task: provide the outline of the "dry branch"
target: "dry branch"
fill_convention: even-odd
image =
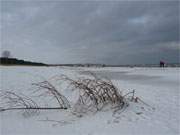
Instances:
[[[61,94],[49,81],[42,81],[44,82],[35,83],[31,84],[37,86],[38,88],[37,92],[38,90],[39,92],[42,91],[42,93],[38,96],[42,95],[49,94],[54,97],[57,101],[61,109],[62,108],[70,108],[70,104],[66,97]]]
[[[24,110],[24,115],[27,116],[38,113],[38,109],[35,109],[40,107],[36,104],[36,102],[34,101],[30,98],[22,94],[18,94],[14,92],[10,91],[1,91],[0,96],[2,100],[1,99],[1,104],[2,106],[0,110],[0,111],[13,110],[13,108],[21,108],[21,110]],[[28,108],[36,108],[32,110],[31,111],[27,111]]]
[[[74,80],[70,78],[67,76],[62,76],[58,79],[61,80],[68,81],[69,83],[69,84],[73,90],[79,90],[79,98],[74,107],[75,111],[83,113],[90,111],[93,111],[94,109],[97,111],[102,109],[105,105],[109,104],[117,106],[120,108],[122,108],[123,107],[125,103],[124,98],[119,91],[113,84],[110,80],[102,78],[102,79],[97,77],[95,74],[91,73],[90,75],[92,76],[84,78],[79,78],[78,80]]]
[[[0,111],[4,111],[13,110],[55,110],[62,109],[66,109],[68,108],[56,107],[51,107],[53,108],[47,107],[42,107],[34,108],[36,107],[26,108],[21,107],[23,108],[18,107],[20,108],[4,108],[0,109]]]

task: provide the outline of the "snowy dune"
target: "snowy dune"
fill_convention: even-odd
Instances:
[[[114,115],[111,110],[105,110],[92,115],[88,115],[78,118],[71,114],[69,110],[50,110],[42,111],[37,115],[29,117],[24,117],[20,111],[9,111],[0,113],[1,121],[0,125],[1,135],[23,135],[27,134],[34,135],[57,135],[61,134],[68,135],[104,135],[108,134],[117,135],[121,134],[124,135],[128,134],[143,135],[165,135],[163,134],[172,135],[176,135],[180,134],[180,109],[180,68],[120,68],[116,67],[110,68],[81,68],[59,67],[38,67],[14,66],[10,67],[2,66],[0,68],[1,77],[0,90],[10,90],[30,95],[32,87],[32,83],[52,78],[54,76],[64,74],[76,79],[79,76],[86,75],[85,71],[91,71],[102,77],[108,77],[124,94],[132,90],[136,90],[136,96],[142,99],[147,105],[140,103],[129,103],[129,106],[121,113]],[[64,95],[69,96],[69,99],[76,98],[71,91],[65,91],[63,84],[57,84],[56,82],[52,82]],[[50,104],[50,102],[44,101],[43,104]],[[53,106],[57,103],[52,102]]]

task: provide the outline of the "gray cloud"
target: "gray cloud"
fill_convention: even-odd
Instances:
[[[13,56],[29,60],[40,61],[48,63],[97,63],[116,64],[157,63],[161,58],[169,62],[179,62],[179,53],[180,49],[179,38],[179,1],[126,1],[116,1],[112,2],[104,1],[72,2],[74,1],[65,2],[61,1],[47,2],[43,1],[35,2],[31,1],[27,2],[7,1],[3,1],[1,11],[1,31],[2,35],[1,50],[10,50]]]

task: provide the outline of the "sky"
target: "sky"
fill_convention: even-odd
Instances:
[[[1,1],[0,16],[1,51],[8,50],[11,52],[11,56],[21,59],[52,64],[79,63],[121,64],[152,64],[159,63],[160,59],[168,63],[179,63],[180,55],[180,45],[179,24],[180,18],[179,1],[142,1],[144,0],[136,1],[84,1],[45,1],[41,0],[37,1],[32,0],[26,1],[21,0]]]

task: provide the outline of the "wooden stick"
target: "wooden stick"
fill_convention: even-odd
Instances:
[[[60,107],[54,107],[50,108],[46,107],[40,107],[36,108],[36,107],[27,108],[23,107],[25,108],[21,107],[22,108],[6,108],[2,109],[4,108],[0,109],[0,113],[2,111],[15,110],[51,110],[62,109],[66,109],[68,108]]]

